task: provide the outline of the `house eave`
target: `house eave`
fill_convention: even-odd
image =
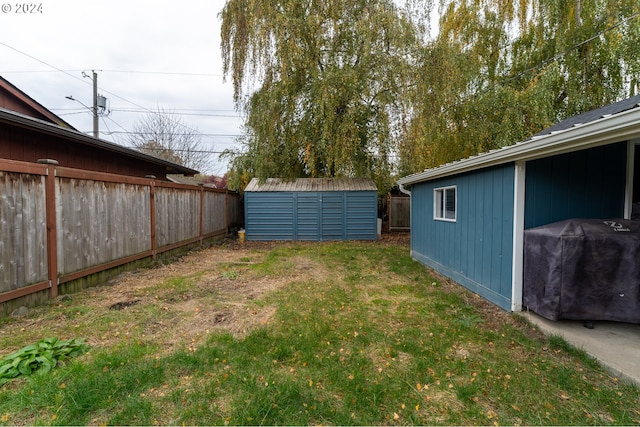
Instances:
[[[618,142],[640,138],[640,108],[635,108],[630,110],[557,132],[540,136],[499,149],[430,169],[401,178],[397,182],[401,185],[408,185],[458,174],[517,161],[527,161]]]
[[[76,130],[75,128],[58,116],[46,108],[7,80],[0,76],[0,88],[4,88],[9,94],[19,100],[30,108],[57,125],[69,129]]]
[[[2,108],[0,108],[0,122],[3,122],[49,135],[57,136],[83,144],[88,145],[112,152],[124,155],[144,161],[163,166],[168,173],[175,173],[187,175],[197,175],[199,171],[152,156],[103,140],[87,135],[75,130],[69,129]]]

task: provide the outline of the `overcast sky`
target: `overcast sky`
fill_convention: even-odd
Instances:
[[[220,22],[218,15],[224,6],[225,0],[189,0],[185,1],[147,0],[43,0],[32,3],[18,3],[13,0],[0,0],[0,75],[82,132],[92,134],[92,112],[81,105],[92,106],[92,79],[83,77],[83,70],[88,76],[95,70],[98,76],[98,93],[107,97],[110,113],[99,119],[100,138],[125,145],[125,132],[132,130],[134,123],[150,111],[160,108],[179,114],[184,123],[197,130],[208,150],[217,152],[236,146],[234,138],[241,133],[239,114],[234,111],[231,82],[223,83],[220,49]],[[208,173],[223,174],[227,167],[217,160],[218,154],[213,154],[214,164]],[[36,6],[27,11],[22,5]],[[65,96],[73,96],[77,101],[67,100]]]

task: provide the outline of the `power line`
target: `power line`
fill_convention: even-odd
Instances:
[[[184,116],[210,117],[214,117],[235,118],[241,119],[243,116],[229,114],[207,113],[207,111],[231,111],[229,110],[203,110],[183,109],[179,109],[175,110],[173,109],[169,112],[173,115]],[[148,113],[148,110],[134,109],[130,109],[112,108],[108,110],[111,112],[134,113]],[[75,113],[62,113],[58,115],[64,115],[75,114],[81,109],[75,108],[50,108],[51,111],[75,111]]]
[[[557,53],[550,57],[510,77],[505,76],[501,81],[496,82],[496,86],[504,86],[506,83],[521,77],[526,74],[537,69],[562,57],[574,50],[596,39],[604,34],[617,28],[633,19],[634,19],[640,16],[640,12],[636,12],[630,16],[602,30],[596,34],[568,48],[561,52]],[[470,98],[476,98],[485,94],[495,89],[491,87],[485,87],[474,93],[470,94]],[[463,100],[462,101],[454,103],[443,108],[445,111],[449,111],[467,101]],[[512,42],[500,48],[501,50],[512,46]]]
[[[220,117],[239,118],[243,117],[238,115],[224,114],[197,113],[181,112],[174,112],[177,110],[171,110],[171,114],[174,114],[184,116],[190,116],[213,117]],[[112,108],[110,111],[116,112],[135,113],[147,112],[148,110],[121,109],[120,109]],[[230,111],[228,110],[220,110],[223,111]],[[187,109],[182,111],[188,111]]]
[[[106,116],[106,118],[108,118],[110,120],[124,131],[127,131],[126,128],[121,125],[114,120],[109,116]],[[111,130],[109,134],[112,134]],[[105,118],[105,116],[102,117]]]
[[[152,110],[128,100],[124,98],[109,91],[102,89],[102,92],[110,94],[120,99],[137,107],[143,111],[140,112],[144,112],[152,114],[161,114],[161,112]],[[184,134],[189,134],[208,135],[206,134],[200,134],[198,130],[179,121],[174,120],[170,115],[167,115],[167,119],[172,122],[180,126],[188,131],[188,132]],[[111,134],[121,133],[122,134],[136,134],[135,132],[115,132]],[[211,134],[211,135],[215,136],[215,134]],[[179,133],[175,135],[180,135]],[[141,134],[138,132],[137,134]]]
[[[64,113],[58,114],[56,115],[63,117],[61,116],[66,116],[82,114],[91,114],[91,112],[89,111],[76,111],[74,112]]]
[[[51,68],[86,84],[89,84],[85,80],[78,77],[53,65],[52,65],[29,54],[0,41],[0,45],[4,46],[12,50]],[[142,110],[142,112],[157,113],[157,111],[152,110],[127,99],[101,87],[101,92],[109,94],[116,98],[117,98]],[[188,130],[197,133],[197,130],[183,123],[176,121],[169,117],[170,120]],[[184,75],[186,74],[174,73],[178,75]],[[153,72],[143,72],[146,73],[155,73]],[[169,75],[173,73],[165,73]],[[97,70],[102,72],[104,70]]]
[[[164,75],[177,76],[209,77],[224,77],[224,74],[208,73],[180,72],[155,71],[127,70],[101,69],[100,72],[139,74]],[[5,46],[10,48],[15,51],[55,69],[54,71],[50,70],[14,70],[0,71],[4,74],[10,74],[43,73],[58,72],[69,73],[86,71],[81,69],[62,70],[36,58],[26,53],[5,44],[1,43]]]
[[[222,109],[209,109],[187,108],[172,108],[171,111],[181,111],[202,112],[231,112],[236,110]],[[121,108],[115,107],[120,111],[126,111],[139,112],[142,110],[128,109]]]
[[[511,77],[507,80],[515,79],[529,72],[539,68],[564,56],[570,52],[577,49],[586,44],[598,38],[604,34],[610,31],[615,29],[620,26],[637,17],[640,16],[640,12],[638,12],[601,31],[585,40],[574,45],[542,61],[536,65],[530,67]]]
[[[174,153],[178,153],[182,152],[186,153],[207,154],[221,154],[225,151],[207,150],[197,150],[185,149],[163,148],[151,148],[145,147],[141,150],[135,147],[128,147],[136,150],[144,152],[148,152],[150,151],[154,152],[167,153],[167,152]]]
[[[105,72],[121,73],[142,74],[165,75],[185,76],[204,77],[223,77],[223,74],[205,73],[181,72],[174,72],[152,71],[147,71],[125,70],[114,70],[106,69],[100,71]]]
[[[0,41],[0,45],[4,46],[31,59],[32,59],[53,69],[77,80],[83,82],[83,84],[87,84],[92,85],[84,80],[48,63],[33,56],[24,52],[5,43]]]
[[[172,133],[172,135],[179,136],[188,136],[192,135],[212,137],[224,137],[235,138],[243,135],[238,134],[225,134],[203,133],[198,132],[192,133],[186,132],[184,133]],[[117,134],[138,135],[143,135],[152,134],[155,132],[141,132],[129,131],[123,130],[125,131],[113,131],[108,134]]]
[[[105,116],[101,116],[103,123],[109,132],[110,133],[111,131],[105,119]]]

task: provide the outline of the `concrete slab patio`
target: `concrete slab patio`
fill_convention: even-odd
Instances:
[[[583,321],[564,320],[552,321],[544,318],[530,311],[522,311],[522,315],[547,335],[557,335],[562,337],[573,346],[584,351],[599,361],[602,366],[620,379],[632,382],[640,387],[640,325],[617,322],[600,321],[594,322],[595,327],[591,329],[584,327]]]

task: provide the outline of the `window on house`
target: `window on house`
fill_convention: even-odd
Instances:
[[[457,205],[456,186],[449,186],[451,187],[438,188],[434,190],[434,219],[449,221],[456,221]]]

